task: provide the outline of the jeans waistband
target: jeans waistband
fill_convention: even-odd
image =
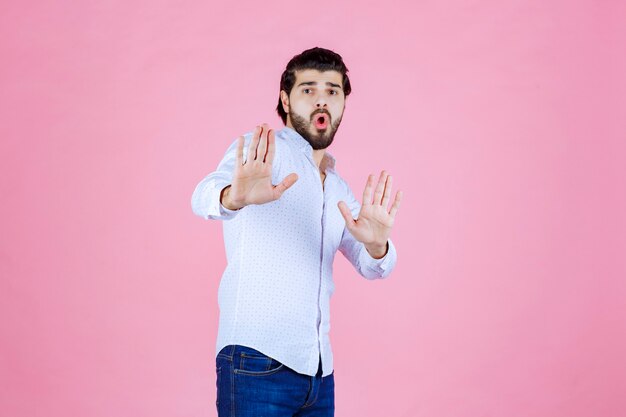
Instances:
[[[235,355],[242,353],[253,353],[261,355],[268,356],[255,349],[246,346],[240,345],[227,345],[217,354],[222,355],[229,357],[232,360]],[[321,377],[323,373],[321,353],[320,352],[319,358],[319,362],[318,369],[316,373],[316,377]]]

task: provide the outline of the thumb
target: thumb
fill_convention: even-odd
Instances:
[[[274,195],[275,199],[277,199],[289,188],[298,180],[298,175],[295,173],[291,173],[279,184],[274,187]]]
[[[339,201],[338,203],[338,207],[346,223],[346,227],[350,228],[355,225],[355,221],[352,216],[351,212],[348,207],[346,203],[343,201]]]

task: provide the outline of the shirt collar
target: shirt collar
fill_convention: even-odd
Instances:
[[[313,150],[311,146],[308,141],[301,136],[298,132],[287,126],[283,126],[285,127],[280,132],[284,132],[287,137],[290,141],[295,144],[297,148],[311,155]],[[324,171],[329,170],[334,170],[336,161],[334,157],[327,151],[326,151],[322,160],[320,164],[320,168]]]

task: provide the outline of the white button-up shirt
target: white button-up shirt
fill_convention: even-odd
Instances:
[[[348,185],[335,170],[335,159],[327,151],[318,170],[310,144],[292,128],[285,127],[275,133],[275,155],[272,168],[272,184],[279,184],[289,173],[296,172],[299,179],[277,200],[266,204],[250,205],[235,211],[227,209],[220,203],[220,191],[232,182],[236,159],[237,139],[232,143],[215,171],[206,176],[195,188],[191,200],[193,212],[204,219],[224,219],[223,226],[227,264],[218,289],[219,318],[216,353],[229,344],[238,344],[253,348],[273,358],[299,373],[312,376],[316,374],[321,356],[324,377],[332,373],[333,358],[329,337],[329,306],[334,287],[331,268],[338,249],[365,279],[387,278],[396,264],[396,249],[389,238],[387,255],[380,259],[372,258],[363,245],[351,235],[337,205],[338,201],[345,201],[356,219],[360,211],[360,204],[353,195]],[[244,137],[244,162],[253,133],[249,131]],[[323,188],[320,176],[320,168],[326,173]]]

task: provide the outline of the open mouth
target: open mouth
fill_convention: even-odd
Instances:
[[[328,125],[328,117],[326,114],[320,113],[322,114],[317,114],[314,119],[316,128],[322,130],[322,129],[326,129]]]

